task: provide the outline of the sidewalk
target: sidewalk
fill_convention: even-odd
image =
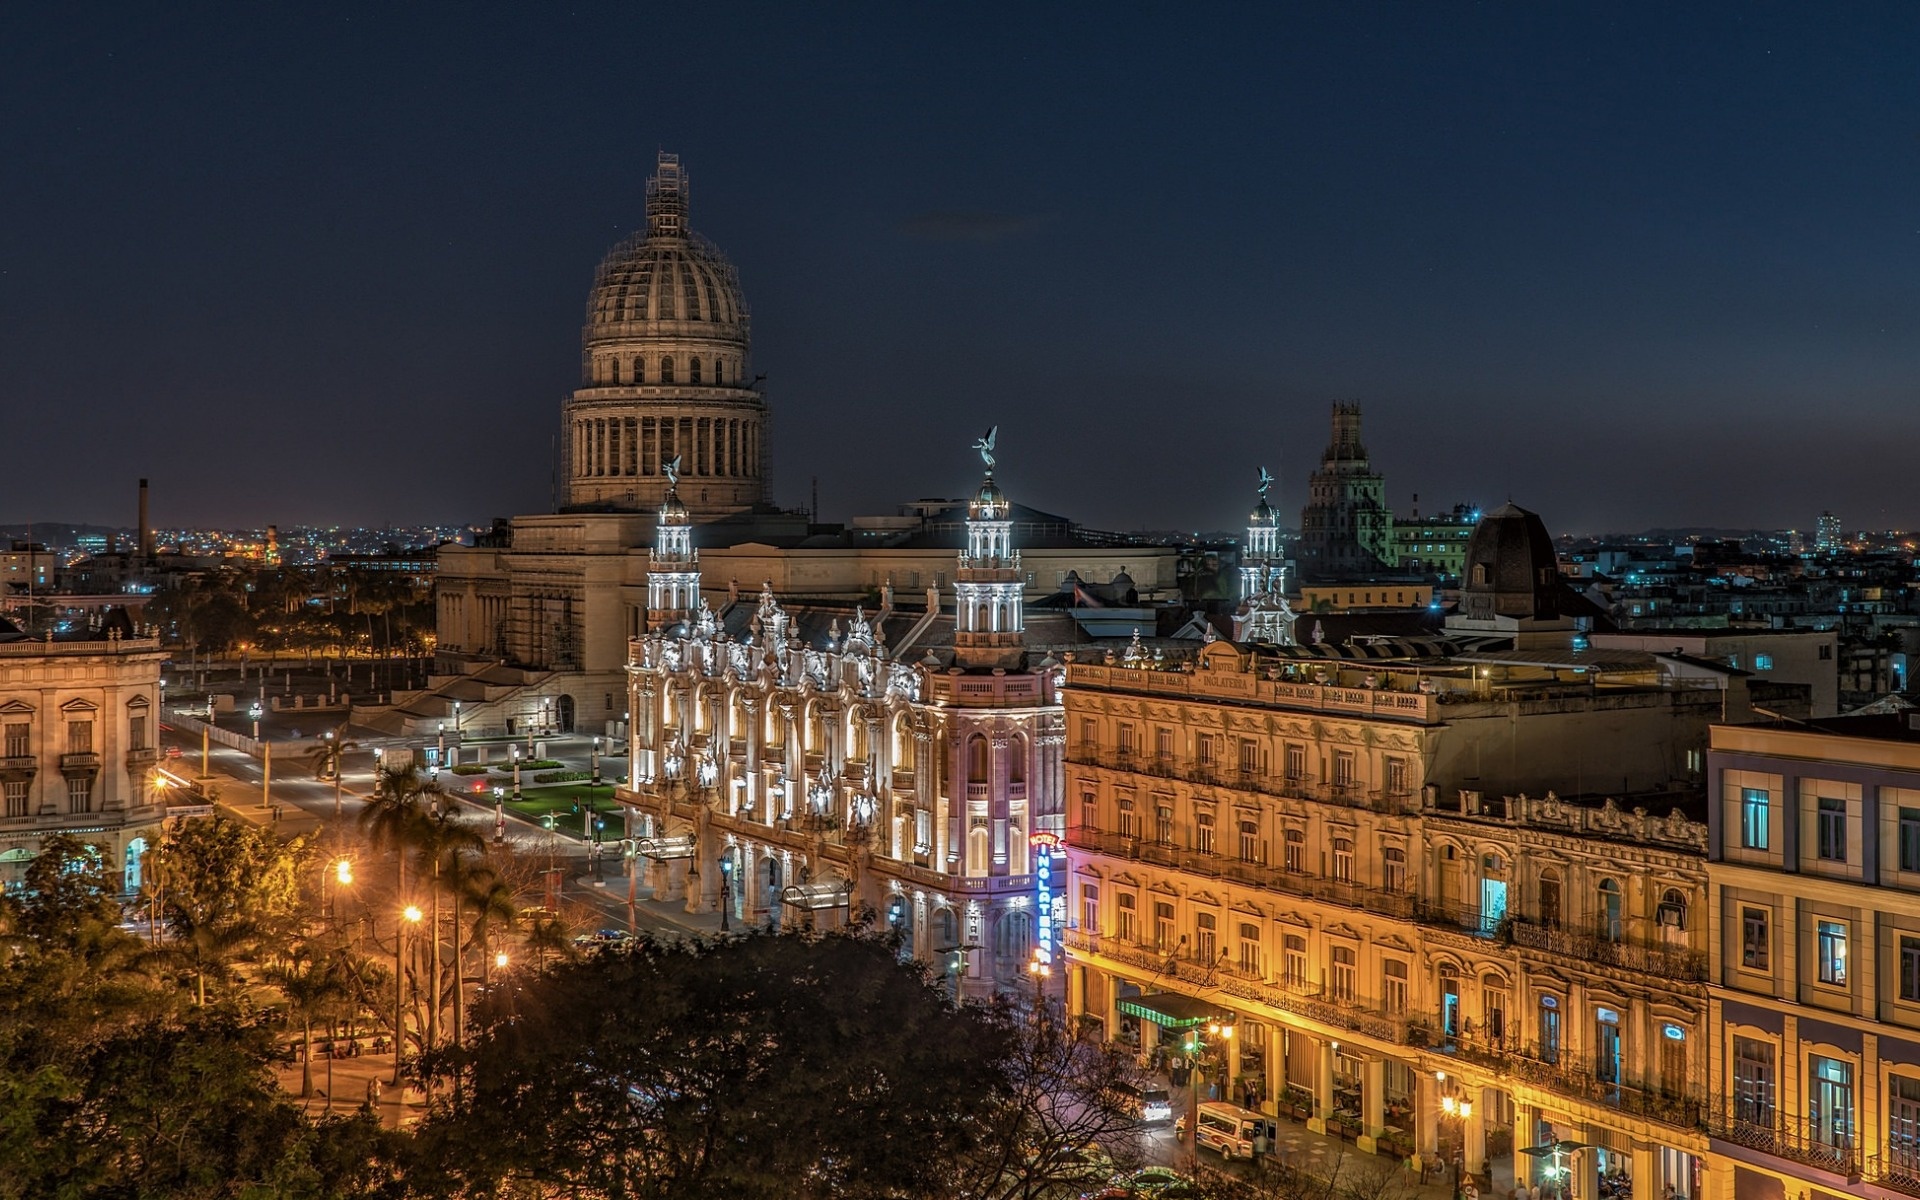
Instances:
[[[1334,1174],[1393,1166],[1399,1178],[1394,1193],[1410,1200],[1456,1200],[1452,1182],[1445,1169],[1432,1169],[1425,1184],[1399,1159],[1364,1153],[1345,1139],[1311,1132],[1306,1126],[1284,1115],[1270,1118],[1278,1130],[1270,1159],[1283,1168],[1325,1178]],[[1184,1170],[1197,1163],[1189,1140],[1176,1140],[1174,1127],[1144,1131],[1146,1157],[1150,1161]],[[1489,1163],[1493,1178],[1480,1177],[1478,1184],[1483,1200],[1507,1200],[1514,1186],[1510,1160]],[[1253,1171],[1252,1163],[1227,1163],[1211,1150],[1198,1151],[1197,1166],[1203,1172],[1223,1172],[1234,1177],[1245,1177]],[[1165,1073],[1152,1076],[1167,1089],[1173,1100],[1176,1119],[1191,1129],[1191,1089],[1173,1087]]]

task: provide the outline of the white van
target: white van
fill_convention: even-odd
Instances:
[[[1198,1107],[1194,1129],[1195,1145],[1215,1150],[1228,1160],[1236,1158],[1252,1159],[1253,1154],[1253,1137],[1266,1126],[1266,1119],[1262,1114],[1226,1102],[1203,1102]]]

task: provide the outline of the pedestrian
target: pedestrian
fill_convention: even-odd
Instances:
[[[1421,1187],[1428,1184],[1430,1176],[1432,1162],[1434,1156],[1422,1153],[1416,1156],[1418,1163],[1418,1182]]]

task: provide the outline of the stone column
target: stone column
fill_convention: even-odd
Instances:
[[[1067,982],[1067,1013],[1069,1021],[1073,1022],[1086,1012],[1086,967],[1072,963],[1068,967]]]
[[[1440,1164],[1438,1135],[1439,1127],[1439,1107],[1440,1083],[1432,1073],[1422,1071],[1417,1073],[1413,1103],[1415,1152],[1422,1166]]]
[[[1571,1194],[1574,1200],[1597,1200],[1599,1195],[1598,1182],[1598,1155],[1594,1149],[1585,1149],[1568,1156],[1567,1165],[1571,1171]]]
[[[1631,1166],[1631,1200],[1660,1200],[1663,1194],[1658,1176],[1659,1158],[1654,1144],[1636,1141],[1633,1146]]]
[[[1328,1121],[1334,1110],[1333,1080],[1334,1076],[1334,1054],[1331,1041],[1318,1039],[1315,1046],[1316,1055],[1314,1081],[1314,1117],[1309,1122],[1309,1129],[1313,1132],[1325,1134]]]
[[[1119,1019],[1117,980],[1111,974],[1101,973],[1100,980],[1105,1019],[1105,1037],[1109,1042],[1117,1039],[1120,1026]]]
[[[1515,1177],[1517,1182],[1533,1182],[1539,1178],[1539,1164],[1535,1156],[1520,1154],[1521,1149],[1531,1148],[1538,1144],[1539,1109],[1534,1105],[1520,1104],[1515,1106],[1514,1148]]]
[[[1472,1106],[1471,1115],[1462,1122],[1464,1147],[1463,1154],[1465,1169],[1477,1175],[1485,1169],[1486,1157],[1486,1112],[1485,1093],[1483,1089],[1472,1089],[1467,1094]]]
[[[1362,1086],[1362,1115],[1363,1131],[1370,1142],[1384,1135],[1385,1073],[1385,1060],[1378,1058],[1370,1058],[1364,1063]],[[1370,1150],[1373,1146],[1369,1145],[1361,1148]]]

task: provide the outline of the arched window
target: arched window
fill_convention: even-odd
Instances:
[[[1485,563],[1475,563],[1472,568],[1472,583],[1478,586],[1486,586],[1490,580],[1489,566]]]
[[[645,383],[644,358],[640,357],[635,357],[632,364],[632,382],[637,385]]]
[[[715,384],[720,384],[724,383],[725,376],[724,367],[724,360],[716,359],[714,365],[714,380]]]
[[[1539,878],[1539,917],[1541,925],[1551,928],[1559,928],[1562,922],[1561,901],[1561,882],[1556,871],[1549,869],[1542,871]]]
[[[1685,896],[1677,890],[1668,889],[1664,894],[1657,909],[1656,920],[1662,939],[1670,943],[1686,944],[1687,940],[1687,902]]]
[[[1619,885],[1609,878],[1601,882],[1598,888],[1598,904],[1596,914],[1598,926],[1597,933],[1608,941],[1620,941],[1622,934],[1622,899]]]
[[[660,360],[660,382],[664,384],[670,384],[675,381],[673,359],[669,356],[663,356]]]
[[[701,361],[696,357],[690,358],[689,369],[689,383],[698,384],[702,382],[701,375]]]
[[[1008,742],[1008,761],[1010,782],[1025,783],[1027,775],[1027,741],[1024,736],[1015,735]]]
[[[976,733],[968,740],[968,783],[983,784],[989,782],[989,754],[987,740],[982,736]]]

